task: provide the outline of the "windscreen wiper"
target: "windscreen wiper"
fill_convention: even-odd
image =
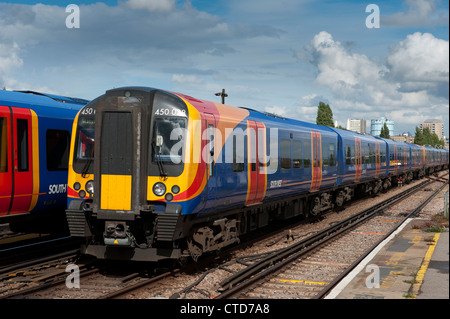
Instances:
[[[151,141],[153,142],[151,143],[154,156],[154,158],[156,162],[159,169],[160,175],[160,176],[165,179],[163,180],[167,179],[167,174],[165,171],[163,163],[160,157],[160,156],[157,155],[156,150],[156,145],[155,141]]]
[[[81,176],[84,178],[86,177],[86,175],[90,174],[89,172],[91,164],[92,164],[94,155],[94,147],[92,147],[87,161],[84,166],[82,170]]]

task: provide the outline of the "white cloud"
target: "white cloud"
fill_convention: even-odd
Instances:
[[[175,74],[173,74],[171,79],[173,80],[171,81],[180,84],[194,84],[196,85],[205,83],[203,79],[193,75]]]
[[[405,2],[408,6],[408,10],[405,12],[401,12],[397,13],[387,16],[382,16],[381,21],[382,24],[406,27],[413,26],[427,26],[448,25],[449,19],[448,12],[442,11],[438,11],[436,8],[436,0],[406,0]]]
[[[332,94],[332,108],[335,115],[350,114],[357,118],[374,118],[382,116],[387,116],[398,123],[416,125],[428,117],[431,109],[439,117],[445,119],[445,115],[448,111],[448,88],[449,82],[448,41],[438,39],[430,34],[413,33],[393,47],[390,54],[386,59],[386,65],[373,61],[363,54],[351,53],[338,41],[334,40],[330,33],[323,31],[314,36],[309,48],[313,64],[317,69],[316,83],[323,87],[328,87]],[[345,119],[334,117],[340,121]]]
[[[391,75],[396,81],[400,81],[402,84],[401,90],[408,91],[427,90],[436,92],[437,95],[448,96],[449,74],[449,42],[444,40],[435,38],[431,33],[416,33],[409,35],[390,51],[392,51],[387,60],[391,71]]]
[[[359,54],[350,54],[339,41],[335,41],[328,32],[322,31],[315,36],[311,42],[310,50],[313,56],[313,64],[318,68],[318,74],[316,78],[316,83],[329,87],[335,96],[343,99],[350,98],[361,100],[365,100],[369,99],[378,104],[382,104],[385,98],[396,94],[384,79],[385,75],[388,71],[386,67],[377,65],[366,56]]]
[[[14,68],[19,67],[23,65],[23,60],[19,57],[18,53],[20,49],[17,43],[14,43],[10,45],[2,43],[0,43],[0,74],[5,74],[10,71]]]
[[[0,86],[9,86],[11,83],[11,79],[7,78],[10,72],[17,68],[20,68],[23,64],[23,60],[19,57],[19,53],[20,49],[17,43],[10,44],[2,43],[0,42]]]
[[[136,10],[146,9],[150,12],[169,12],[175,9],[175,0],[128,0],[126,3],[131,9]]]

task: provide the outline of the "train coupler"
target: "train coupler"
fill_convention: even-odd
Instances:
[[[107,221],[105,222],[104,243],[105,245],[116,246],[125,246],[132,247],[135,241],[133,235],[129,231],[127,226],[125,222]]]

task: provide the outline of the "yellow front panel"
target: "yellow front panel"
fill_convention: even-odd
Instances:
[[[132,177],[131,175],[101,175],[101,209],[118,210],[131,210],[131,199]]]

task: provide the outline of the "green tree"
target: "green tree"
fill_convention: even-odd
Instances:
[[[414,144],[420,145],[424,145],[424,138],[423,133],[419,127],[416,127],[414,142]]]
[[[333,113],[329,105],[324,103],[325,102],[319,102],[318,110],[316,120],[316,124],[321,125],[332,127],[334,127],[333,117]]]
[[[382,128],[380,133],[380,137],[389,139],[390,137],[390,132],[388,127],[386,123],[385,122]]]
[[[434,147],[438,147],[440,146],[444,147],[445,144],[444,141],[440,140],[436,133],[431,133],[429,129],[430,128],[425,128],[424,127],[423,132],[417,127],[416,128],[416,133],[414,141],[415,144],[420,145],[426,145]]]

